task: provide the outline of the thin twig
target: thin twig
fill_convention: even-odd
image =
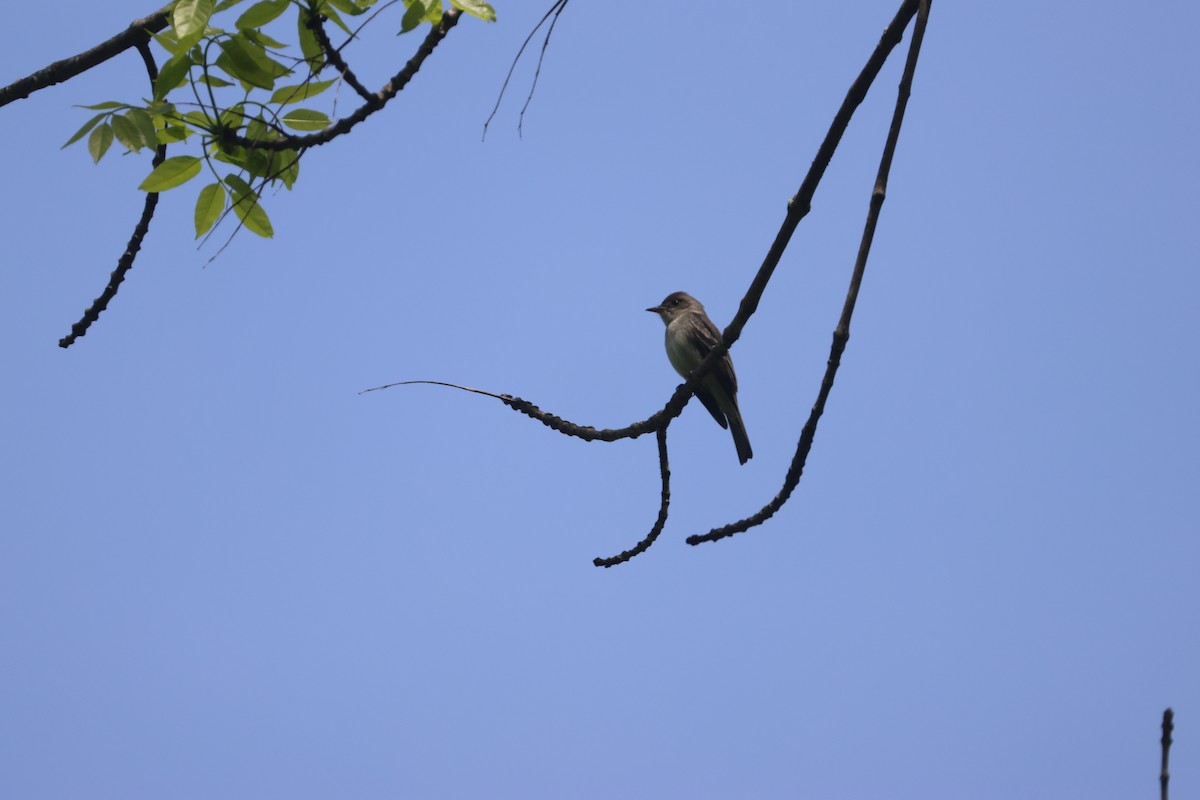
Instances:
[[[516,67],[523,53],[535,34],[551,15],[565,5],[568,0],[557,0],[530,32],[519,49],[511,64],[498,96],[496,102],[483,127],[482,139],[485,140],[487,131],[499,108]]]
[[[755,514],[731,524],[716,528],[703,535],[694,535],[687,538],[687,543],[692,545],[724,538],[747,530],[766,521],[785,503],[798,483],[810,451],[817,426],[833,384],[849,334],[850,324],[878,219],[886,194],[887,182],[907,103],[925,29],[931,0],[919,0],[919,8],[889,132],[884,148],[854,269],[840,319],[834,332],[830,355],[817,399],[802,430],[795,454],[779,494]],[[902,27],[893,30],[890,26],[883,38],[900,37]]]
[[[588,441],[602,441],[611,442],[626,438],[636,438],[644,434],[664,429],[672,418],[678,415],[683,406],[670,416],[666,416],[669,408],[656,413],[646,420],[621,429],[599,429],[575,424],[542,410],[535,405],[521,398],[446,382],[426,380],[412,380],[398,382],[361,391],[358,394],[405,385],[418,385],[422,384],[444,386],[495,398],[517,411],[526,415],[561,433]]]
[[[1174,727],[1173,718],[1174,714],[1172,708],[1168,708],[1163,712],[1161,741],[1162,749],[1162,756],[1160,776],[1160,800],[1168,800],[1168,794],[1169,772],[1168,767],[1169,751],[1172,744],[1172,735]]]
[[[520,139],[523,135],[523,119],[535,93],[546,53],[551,36],[565,6],[569,0],[562,0],[547,31],[542,44],[530,89],[524,104],[519,114],[518,125],[518,135]]]
[[[126,50],[147,43],[151,35],[167,28],[169,10],[167,6],[150,15],[132,22],[126,29],[102,43],[81,53],[55,62],[0,89],[0,106],[25,98],[36,91],[68,80],[100,64]]]
[[[593,562],[595,566],[609,568],[626,562],[649,549],[662,531],[667,520],[670,495],[670,474],[666,442],[666,428],[656,431],[662,488],[659,513],[654,525],[646,537],[632,548],[612,557],[606,558],[596,557]]]
[[[154,213],[158,199],[158,192],[147,192],[143,210],[127,245],[101,294],[96,298],[77,323],[73,325],[70,333],[58,341],[61,348],[70,347],[79,337],[83,336],[115,296],[126,275],[133,265]],[[141,40],[135,44],[144,62],[149,78],[152,92],[158,73],[153,55],[146,40]],[[166,159],[167,145],[159,142],[152,160],[152,168],[156,168]]]

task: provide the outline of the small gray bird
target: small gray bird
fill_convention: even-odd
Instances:
[[[666,326],[665,344],[669,361],[678,373],[686,378],[719,342],[721,333],[708,317],[701,302],[684,292],[675,292],[666,297],[660,305],[645,310],[659,314]],[[714,366],[695,391],[695,395],[722,428],[730,428],[740,463],[745,464],[753,455],[736,400],[737,382],[730,356],[727,352]]]

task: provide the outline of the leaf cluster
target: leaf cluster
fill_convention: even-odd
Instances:
[[[83,107],[96,112],[62,147],[87,138],[88,153],[98,163],[116,140],[130,153],[174,143],[198,143],[199,154],[167,157],[137,187],[145,192],[162,192],[183,185],[206,170],[212,178],[198,193],[194,214],[196,237],[204,236],[231,211],[248,230],[267,238],[274,230],[261,201],[265,189],[276,184],[290,190],[299,177],[299,162],[304,149],[278,149],[293,133],[321,131],[334,123],[330,111],[308,105],[343,78],[319,79],[329,60],[314,29],[316,23],[332,22],[352,38],[356,33],[345,20],[369,12],[378,0],[175,0],[170,9],[170,28],[152,37],[167,55],[154,81],[153,96],[136,103],[109,101]],[[400,34],[426,23],[436,24],[444,13],[443,0],[406,0]],[[492,22],[496,12],[484,0],[449,0],[456,8]],[[218,27],[214,21],[223,13],[233,27]],[[276,141],[274,148],[257,148],[254,143]],[[291,17],[290,29],[284,26],[285,15]]]

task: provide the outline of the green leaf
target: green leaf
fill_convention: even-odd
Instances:
[[[112,127],[106,123],[94,129],[89,137],[88,144],[89,153],[93,156],[94,163],[98,163],[111,145],[114,137]]]
[[[282,181],[286,188],[290,190],[295,182],[298,178],[299,170],[299,156],[297,151],[289,149],[277,153],[276,179]]]
[[[165,143],[185,141],[191,134],[191,130],[186,127],[178,125],[166,125],[160,133],[159,138]]]
[[[212,132],[214,128],[213,122],[201,111],[197,110],[188,112],[184,116],[184,120],[193,127],[198,130],[202,130],[208,132]]]
[[[215,88],[221,88],[235,85],[231,82],[225,80],[214,74],[209,73],[200,75],[197,80],[200,83]]]
[[[444,8],[442,0],[425,0],[424,4],[426,8],[425,21],[435,25],[439,23],[444,13]]]
[[[488,3],[483,0],[451,0],[452,5],[464,12],[470,14],[487,22],[496,22],[496,14],[494,8]]]
[[[106,101],[99,104],[78,106],[89,110],[104,110],[124,108],[126,105],[115,101]]]
[[[302,101],[319,94],[337,81],[335,79],[325,81],[309,82],[278,87],[272,95],[268,103],[284,105]]]
[[[402,20],[401,35],[415,28],[423,22],[428,22],[435,25],[440,21],[443,14],[443,7],[442,0],[405,0],[407,10]]]
[[[331,124],[330,118],[322,112],[309,109],[291,109],[280,117],[279,121],[284,125],[295,130],[306,131],[315,131],[324,129]]]
[[[194,221],[196,232],[196,238],[199,238],[213,226],[224,210],[226,199],[226,192],[224,186],[219,182],[214,182],[204,187],[198,195],[194,214]]]
[[[110,121],[115,137],[127,150],[135,152],[141,149],[145,145],[137,128],[129,119],[123,116],[113,115]]]
[[[262,47],[249,40],[242,34],[238,34],[228,39],[223,39],[218,43],[222,51],[216,62],[217,66],[233,77],[253,86],[265,89],[272,89],[276,78],[289,73],[287,68],[270,58]]]
[[[154,121],[150,114],[143,110],[134,108],[128,111],[125,115],[138,130],[141,138],[145,145],[150,148],[157,148],[158,140],[158,135]]]
[[[289,6],[291,0],[262,0],[253,5],[240,15],[235,24],[238,30],[256,29],[272,21],[282,14]]]
[[[359,6],[352,0],[325,0],[324,3],[352,16],[356,16],[365,13],[365,8]]]
[[[233,191],[234,198],[232,208],[247,229],[265,238],[273,238],[273,229],[268,216],[259,202],[259,195],[243,179],[235,174],[226,175],[225,182]]]
[[[310,74],[317,74],[324,66],[324,53],[314,33],[306,24],[309,14],[308,10],[302,9],[297,16],[298,24],[298,37],[301,51],[310,69]]]
[[[167,159],[153,170],[142,182],[138,188],[147,192],[161,192],[181,185],[200,173],[202,163],[200,158],[193,156],[177,156]]]
[[[413,2],[409,2],[405,14],[403,15],[400,33],[402,34],[411,31],[421,24],[425,11],[424,3],[420,0],[413,0]]]
[[[219,125],[224,128],[234,130],[240,128],[245,122],[245,107],[243,103],[239,103],[222,111],[219,120]]]
[[[279,50],[287,48],[287,44],[271,37],[260,30],[251,29],[240,32],[251,41],[264,47]]]
[[[177,0],[172,13],[172,23],[176,36],[182,41],[202,36],[214,9],[213,0]]]
[[[168,93],[182,84],[188,75],[193,62],[187,51],[173,57],[163,64],[154,85],[154,100],[163,100]]]
[[[214,10],[214,14],[228,9],[243,2],[243,0],[221,0],[217,4]]]
[[[338,13],[336,9],[324,0],[319,3],[319,13],[323,15],[328,20],[333,22],[346,33],[353,35],[351,30]]]
[[[172,30],[169,29],[153,35],[154,40],[165,50],[173,55],[178,55],[187,51],[190,47],[190,43],[181,43]]]
[[[94,116],[90,119],[69,139],[64,144],[60,149],[63,149],[77,141],[90,131],[99,121],[108,115],[105,113],[101,113]]]

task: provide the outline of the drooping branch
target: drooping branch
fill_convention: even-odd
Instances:
[[[425,60],[459,20],[461,13],[454,7],[444,12],[440,22],[431,29],[414,55],[378,92],[368,94],[371,98],[353,112],[332,125],[312,134],[283,136],[277,139],[263,140],[252,139],[228,132],[219,133],[216,138],[224,146],[240,146],[253,149],[276,151],[292,149],[302,149],[327,143],[350,130],[356,125],[382,108],[403,89],[419,70]],[[335,52],[334,48],[328,48],[325,53]]]
[[[670,495],[670,474],[666,441],[666,429],[662,428],[656,432],[657,436],[658,452],[662,485],[661,492],[660,507],[657,519],[651,530],[645,538],[633,547],[615,556],[607,558],[596,557],[593,562],[595,566],[609,568],[624,563],[646,551],[654,542],[662,531],[667,520]]]
[[[1170,707],[1163,712],[1162,725],[1162,736],[1160,741],[1162,750],[1160,777],[1160,800],[1168,800],[1168,786],[1170,777],[1168,768],[1169,754],[1172,743],[1172,735],[1174,727],[1173,718],[1173,711]]]
[[[811,448],[819,420],[822,415],[849,336],[850,324],[864,273],[880,211],[885,198],[889,173],[904,115],[927,21],[931,0],[919,0],[919,9],[891,123],[882,156],[856,261],[839,322],[834,332],[830,355],[817,398],[802,431],[782,489],[769,503],[752,516],[712,530],[705,534],[689,536],[686,542],[692,545],[724,538],[747,530],[766,521],[785,503],[798,483]]]
[[[79,337],[83,336],[115,296],[126,275],[133,265],[154,213],[159,197],[158,192],[148,192],[145,197],[143,210],[127,245],[101,294],[93,302],[78,322],[73,325],[69,334],[58,341],[62,349],[70,347]],[[157,67],[147,41],[138,41],[136,46],[145,64],[152,90],[158,75]],[[167,148],[165,143],[159,143],[156,148],[152,163],[152,169],[165,161]]]
[[[127,50],[148,43],[152,34],[164,30],[168,26],[169,7],[165,7],[150,15],[134,21],[124,30],[106,41],[86,51],[56,62],[9,85],[0,89],[0,107],[16,100],[23,99],[36,91],[68,80]]]

